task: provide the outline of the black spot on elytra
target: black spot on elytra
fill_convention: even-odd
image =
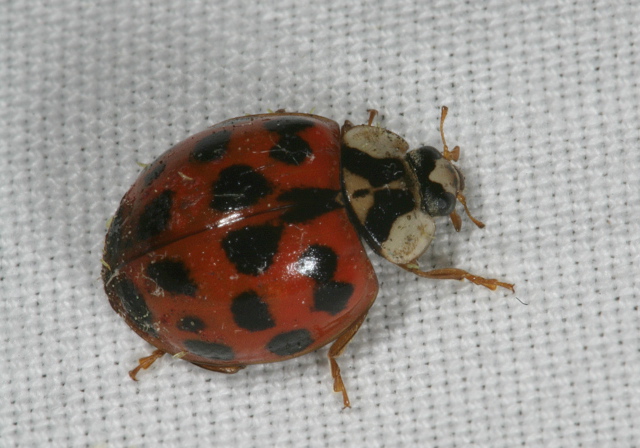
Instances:
[[[456,203],[456,197],[452,193],[445,191],[444,187],[439,183],[429,180],[429,177],[434,170],[438,159],[442,158],[442,154],[433,147],[421,147],[407,154],[406,159],[416,174],[419,181],[421,197],[421,209],[432,216],[444,216],[448,215],[454,210]]]
[[[232,132],[228,130],[219,130],[210,135],[206,136],[196,143],[190,155],[190,160],[196,162],[209,162],[221,159],[226,153]]]
[[[148,204],[145,207],[139,219],[137,230],[138,237],[143,240],[148,239],[157,235],[164,231],[167,227],[170,219],[174,193],[170,190],[165,190]]]
[[[194,333],[198,333],[205,329],[206,327],[205,323],[201,319],[197,317],[191,316],[187,316],[180,319],[177,324],[177,328],[180,330]]]
[[[157,284],[162,289],[172,294],[177,294],[191,296],[195,296],[197,289],[197,284],[190,279],[189,272],[187,268],[183,262],[178,260],[167,259],[154,262],[148,265],[146,271],[147,276]]]
[[[272,132],[276,132],[282,135],[291,134],[295,134],[309,128],[314,126],[314,122],[305,118],[296,116],[282,116],[266,121],[264,124],[265,129]]]
[[[279,195],[277,199],[282,202],[286,203],[291,206],[286,209],[282,215],[282,219],[286,222],[291,223],[299,223],[311,220],[343,206],[336,201],[338,191],[329,189],[315,188],[297,188],[285,192]]]
[[[338,259],[337,254],[330,247],[321,245],[311,245],[301,256],[296,264],[296,268],[299,273],[315,280],[320,283],[326,283],[332,279],[337,267]]]
[[[374,187],[379,187],[404,177],[406,175],[405,171],[405,167],[401,159],[395,158],[375,158],[359,150],[343,145],[341,156],[342,166],[351,172],[364,178]]]
[[[277,143],[270,149],[269,153],[270,157],[284,163],[297,166],[301,164],[312,154],[312,150],[306,141],[297,135],[284,134],[286,135],[281,135]]]
[[[259,201],[259,199],[269,194],[271,190],[265,177],[261,174],[253,170],[250,166],[244,165],[233,165],[221,171],[219,177],[213,184],[212,191],[214,196],[210,206],[217,211],[225,211],[238,210],[253,205]]]
[[[314,125],[312,121],[298,117],[280,117],[275,119],[267,121],[264,125],[267,130],[278,133],[279,137],[278,141],[269,151],[270,157],[277,160],[290,165],[300,165],[313,153],[306,140],[295,134]]]
[[[105,240],[105,245],[103,258],[106,263],[109,264],[112,269],[115,269],[118,262],[115,258],[121,254],[124,244],[124,239],[122,233],[122,228],[124,221],[123,217],[125,212],[122,204],[117,211],[116,214],[111,221]]]
[[[236,268],[239,273],[257,276],[263,273],[271,266],[274,257],[277,252],[283,228],[279,226],[267,225],[260,225],[258,226],[249,226],[229,232],[226,237],[222,240],[222,246],[228,259]]]
[[[253,332],[265,330],[276,326],[269,311],[268,305],[262,299],[258,294],[253,291],[246,291],[234,298],[231,307],[234,320],[239,327]]]
[[[152,316],[143,296],[138,290],[134,284],[130,279],[121,276],[113,280],[113,291],[118,298],[127,317],[138,329],[152,336],[157,336],[156,330],[153,326]]]
[[[147,187],[151,185],[163,172],[165,170],[166,166],[165,162],[159,161],[153,164],[149,167],[147,172],[144,177],[144,186]]]
[[[288,356],[293,355],[302,351],[308,347],[314,342],[310,332],[305,329],[299,329],[276,335],[267,345],[267,349],[274,354],[281,356]]]
[[[381,189],[374,192],[374,205],[369,209],[364,226],[368,235],[374,241],[374,247],[379,246],[388,239],[393,224],[398,217],[410,212],[414,209],[415,203],[412,193],[408,190],[394,189]]]
[[[344,310],[349,300],[353,293],[354,289],[353,284],[342,282],[330,282],[318,286],[314,292],[314,297],[315,311],[325,311],[332,315],[335,315]]]
[[[229,361],[234,359],[234,353],[232,348],[223,344],[203,341],[194,339],[184,340],[184,346],[190,353],[209,359],[214,360]]]

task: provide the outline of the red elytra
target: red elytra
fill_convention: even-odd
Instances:
[[[378,292],[378,281],[360,241],[359,215],[349,203],[371,195],[369,217],[380,215],[389,225],[375,227],[371,234],[380,240],[381,228],[388,233],[380,244],[373,238],[373,249],[400,266],[423,277],[465,279],[494,289],[498,286],[513,288],[508,284],[478,277],[456,269],[421,272],[413,259],[406,263],[392,259],[389,250],[399,249],[392,238],[404,209],[390,217],[384,206],[384,195],[368,184],[370,192],[348,190],[349,183],[362,177],[350,175],[346,191],[341,156],[351,124],[341,127],[332,120],[312,115],[281,112],[230,119],[188,138],[162,155],[146,168],[123,199],[107,233],[102,275],[112,308],[143,338],[159,349],[152,356],[142,359],[132,376],[166,352],[205,368],[231,374],[250,364],[273,362],[300,356],[336,340],[329,352],[335,391],[342,392],[345,406],[350,404],[335,360],[361,325]],[[382,186],[385,191],[397,189],[399,198],[413,198],[413,181],[396,177]],[[376,177],[376,166],[358,175]],[[446,174],[458,177],[459,171],[447,169]],[[425,220],[432,219],[426,212],[419,212]],[[388,140],[396,135],[383,130]],[[369,140],[369,128],[361,130]]]

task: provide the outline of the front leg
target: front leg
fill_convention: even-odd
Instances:
[[[496,279],[489,279],[475,275],[463,270],[454,268],[436,269],[437,270],[424,271],[420,270],[417,263],[398,265],[404,269],[417,275],[426,278],[436,279],[467,280],[473,283],[487,288],[492,290],[496,290],[498,286],[515,292],[514,288],[514,284],[511,284],[499,281]]]

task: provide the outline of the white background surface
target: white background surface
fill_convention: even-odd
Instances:
[[[640,8],[637,1],[322,1],[6,1],[0,1],[0,358],[0,447],[292,446],[561,447],[639,446],[640,442],[640,321],[638,285],[640,218]],[[133,383],[126,374],[150,348],[110,309],[99,278],[105,223],[140,170],[136,162],[148,162],[187,136],[225,118],[283,108],[363,123],[367,107],[380,110],[382,125],[406,137],[411,144],[440,145],[438,129],[439,106],[451,108],[446,127],[449,143],[461,145],[469,206],[488,227],[479,231],[466,220],[459,235],[445,219],[439,221],[438,238],[422,261],[423,267],[459,267],[516,283],[516,294],[493,292],[465,283],[421,280],[373,256],[382,289],[365,325],[340,361],[354,408],[342,411],[340,396],[332,393],[326,350],[284,363],[251,367],[233,376],[218,375],[166,356]]]

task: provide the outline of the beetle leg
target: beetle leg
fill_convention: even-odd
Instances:
[[[441,138],[443,145],[443,156],[446,160],[455,162],[458,161],[460,154],[460,150],[459,146],[454,147],[453,151],[449,151],[445,138],[444,133],[444,122],[448,112],[448,108],[446,106],[442,106],[441,111],[440,126],[440,130]]]
[[[461,223],[462,225],[461,219],[457,212],[455,210],[449,215],[455,230],[458,232],[461,230]]]
[[[363,315],[342,333],[335,341],[329,349],[328,355],[331,367],[331,373],[334,380],[333,392],[342,392],[344,408],[351,407],[349,398],[341,376],[340,369],[337,363],[336,358],[342,354],[347,345],[355,335],[366,318],[366,313],[363,313]]]
[[[378,114],[378,111],[375,109],[367,109],[367,112],[369,112],[368,122],[367,125],[371,127],[375,118]]]
[[[151,355],[144,357],[139,359],[139,363],[138,366],[129,372],[129,376],[135,381],[138,381],[136,376],[141,369],[148,369],[154,362],[166,353],[162,350],[158,349],[153,351]]]
[[[481,277],[460,269],[452,268],[439,269],[428,271],[423,271],[418,268],[416,264],[405,264],[399,266],[408,271],[425,278],[437,279],[466,280],[478,285],[483,286],[494,291],[499,287],[505,288],[514,292],[514,285],[496,280],[497,279],[489,279]]]
[[[483,228],[485,227],[484,223],[474,218],[471,214],[466,203],[466,199],[464,195],[459,191],[456,196],[457,201],[461,203],[463,205],[465,212],[470,220],[479,228]],[[454,225],[455,227],[455,222]],[[458,230],[460,229],[455,229]]]

